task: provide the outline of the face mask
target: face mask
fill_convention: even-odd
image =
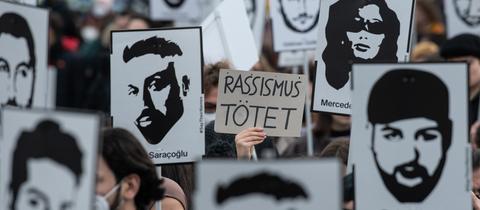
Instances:
[[[114,194],[120,186],[121,182],[120,183],[114,186],[105,196],[97,195],[96,194],[95,205],[95,209],[98,210],[110,210],[110,207],[108,203],[107,198]]]
[[[212,121],[215,120],[216,115],[214,114],[216,113],[205,113],[204,116],[205,121],[205,125],[206,125]]]
[[[92,41],[96,40],[99,36],[99,32],[95,27],[91,26],[86,26],[81,29],[81,34],[82,38],[86,41]]]

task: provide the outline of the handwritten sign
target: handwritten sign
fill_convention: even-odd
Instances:
[[[300,136],[305,99],[305,93],[307,81],[304,75],[274,73],[228,70],[221,70],[219,78],[219,89],[216,114],[215,131],[221,133],[237,133],[249,127],[263,127],[268,136]]]

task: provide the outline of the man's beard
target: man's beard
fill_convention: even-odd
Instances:
[[[135,124],[147,141],[148,143],[152,144],[156,144],[160,143],[168,132],[173,127],[183,114],[183,105],[180,100],[179,106],[173,108],[167,109],[166,114],[164,114],[158,110],[153,108],[147,108],[143,110],[140,116],[136,119]],[[146,120],[150,121],[150,124],[142,126],[141,123],[142,118],[146,119]]]
[[[374,155],[375,163],[377,168],[386,187],[390,192],[399,202],[404,203],[409,202],[416,203],[424,201],[429,195],[433,190],[436,186],[441,176],[445,162],[445,153],[442,157],[438,166],[435,170],[433,175],[429,176],[426,168],[418,164],[417,160],[395,167],[393,174],[389,174],[382,169],[379,165],[376,155]],[[395,176],[398,174],[406,178],[407,179],[420,178],[421,182],[415,186],[409,187],[402,184],[398,182]],[[413,171],[404,170],[408,167],[413,168]]]

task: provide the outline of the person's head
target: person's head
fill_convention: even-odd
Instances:
[[[452,123],[449,117],[449,92],[443,81],[432,73],[413,69],[395,69],[384,74],[373,86],[368,101],[368,120],[372,126],[371,147],[376,166],[386,187],[399,202],[421,202],[429,195],[438,182],[442,173],[446,158],[446,154],[451,144]]]
[[[130,30],[146,29],[150,28],[150,24],[149,21],[142,17],[138,16],[134,17],[132,17],[128,22],[125,29]]]
[[[205,96],[204,103],[206,118],[208,117],[206,124],[210,121],[214,120],[215,116],[217,101],[218,89],[219,73],[221,69],[232,69],[228,61],[221,61],[214,64],[209,64],[205,65],[203,74],[204,82],[204,90]]]
[[[149,158],[145,150],[137,139],[132,134],[125,130],[117,128],[110,128],[103,131],[103,145],[101,155],[98,162],[97,175],[96,194],[106,199],[107,203],[109,209],[129,210],[133,209],[140,210],[147,210],[154,201],[160,200],[163,196],[164,190],[161,188],[162,180],[158,178],[155,166]]]
[[[35,65],[36,67],[35,45],[31,30],[29,25],[25,18],[15,13],[4,13],[0,18],[0,50],[0,64],[0,89],[6,90],[6,94],[0,94],[0,106],[9,105],[24,107],[31,107],[33,99],[36,74]],[[6,50],[7,49],[12,46],[16,46],[14,51]]]
[[[320,154],[320,157],[334,157],[339,159],[343,165],[342,170],[342,175],[346,175],[346,169],[348,162],[349,141],[349,139],[347,138],[339,138],[341,139],[336,139],[331,141],[322,151]]]
[[[296,1],[288,0],[278,0],[280,7],[280,12],[287,27],[296,32],[303,33],[309,32],[317,25],[319,18],[320,2],[317,0],[294,0]]]
[[[480,91],[480,39],[477,35],[471,34],[461,34],[450,39],[443,43],[441,47],[440,53],[442,57],[450,61],[466,61],[469,65],[469,76],[470,98],[476,97]]]
[[[16,210],[45,208],[49,207],[50,210],[61,210],[71,208],[75,206],[76,196],[83,172],[82,163],[82,152],[73,136],[61,130],[59,125],[55,121],[45,120],[39,123],[32,131],[23,131],[20,135],[12,157],[12,164],[10,188],[10,201],[9,199],[10,210]]]
[[[480,194],[480,151],[479,149],[475,149],[472,153],[472,191],[476,193],[478,195],[479,192]]]
[[[326,34],[327,45],[322,55],[325,64],[327,81],[334,89],[339,89],[345,86],[349,79],[350,67],[348,62],[362,62],[375,60],[378,61],[397,61],[397,41],[400,31],[400,24],[395,12],[388,7],[387,3],[383,0],[364,0],[358,1],[341,0],[330,6],[329,12],[330,16],[325,30]]]
[[[188,77],[178,78],[176,74],[174,58],[183,55],[181,48],[175,43],[160,37],[153,36],[147,39],[138,41],[130,46],[125,46],[123,53],[123,59],[125,70],[130,73],[128,77],[123,77],[121,82],[126,85],[121,87],[124,95],[130,98],[132,103],[127,104],[132,111],[123,114],[135,125],[148,143],[153,144],[157,144],[161,142],[165,136],[181,117],[184,111],[181,95],[186,96],[189,86],[189,81]],[[179,80],[182,81],[182,89],[179,84]]]

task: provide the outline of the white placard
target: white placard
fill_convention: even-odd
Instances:
[[[0,81],[0,105],[11,105],[25,108],[38,107],[42,108],[46,106],[47,94],[47,66],[48,44],[48,10],[12,3],[4,2],[0,2],[0,50]]]
[[[111,110],[114,126],[125,128],[134,134],[145,147],[152,161],[157,164],[164,163],[192,162],[201,156],[204,152],[203,94],[202,89],[202,66],[201,31],[200,27],[185,28],[158,29],[131,31],[118,31],[112,32],[111,77]]]
[[[468,68],[466,63],[422,63],[418,64],[353,64],[353,123],[349,162],[354,164],[355,180],[363,180],[355,182],[355,201],[356,209],[363,210],[404,209],[451,209],[468,210],[472,209],[470,188],[471,184],[470,151],[468,129]]]
[[[0,160],[0,209],[36,209],[40,207],[58,208],[66,205],[73,210],[93,209],[95,190],[95,184],[100,126],[100,119],[98,115],[80,113],[11,109],[4,109],[2,113],[3,129],[3,138],[0,142],[1,147]]]
[[[8,1],[18,3],[29,5],[34,6],[38,5],[37,4],[37,0],[5,0]]]
[[[391,0],[358,1],[346,0],[322,0],[320,15],[317,54],[317,65],[312,109],[316,111],[346,114],[351,114],[350,62],[360,63],[381,61],[386,62],[407,61],[410,50],[410,41],[413,15],[415,0],[407,0],[403,1]]]
[[[194,198],[196,208],[200,209],[219,210],[232,210],[257,209],[267,210],[290,209],[312,209],[325,210],[340,209],[342,187],[340,181],[340,163],[335,160],[326,160],[318,161],[306,160],[300,161],[291,161],[263,162],[256,163],[252,162],[224,161],[212,161],[202,162],[197,165],[196,190]]]
[[[312,50],[316,48],[317,44],[318,24],[319,22],[320,0],[299,0],[295,1],[287,0],[270,0],[270,15],[272,19],[273,45],[276,52],[280,51],[303,50]]]
[[[444,0],[444,11],[446,20],[447,38],[451,38],[457,35],[465,33],[469,33],[479,35],[480,33],[480,0]]]
[[[150,0],[150,15],[151,19],[156,20],[165,20],[186,21],[193,21],[197,20],[201,17],[203,5],[200,0]]]
[[[244,1],[234,0],[225,0],[202,22],[203,39],[204,59],[205,63],[215,63],[222,60],[227,60],[231,62],[233,68],[238,69],[243,69],[248,70],[253,67],[258,60],[259,59],[258,52],[253,35],[245,9]]]

